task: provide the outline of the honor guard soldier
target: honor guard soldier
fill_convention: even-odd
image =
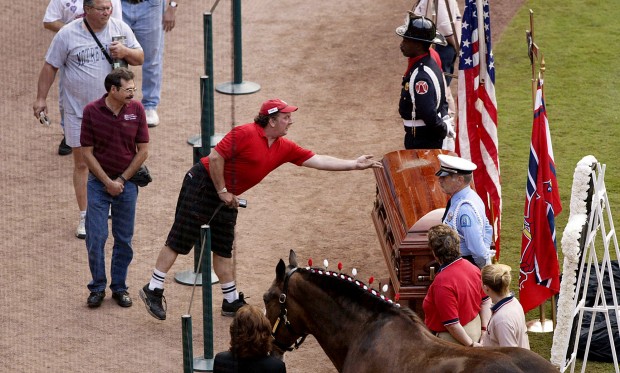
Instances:
[[[407,70],[403,77],[401,95],[399,103],[399,113],[403,119],[405,132],[404,145],[406,149],[441,149],[443,140],[447,136],[455,137],[451,118],[449,119],[445,93],[445,86],[441,69],[430,53],[431,44],[447,45],[444,37],[438,34],[432,21],[427,18],[415,16],[408,12],[405,24],[396,28],[396,34],[402,37],[400,48],[404,56],[410,58]]]
[[[484,203],[475,191],[471,189],[472,172],[477,168],[475,164],[463,158],[441,154],[437,156],[440,162],[440,169],[435,173],[439,178],[439,183],[443,191],[451,196],[446,208],[442,221],[457,231],[460,238],[461,256],[481,268],[490,263],[495,253],[490,248],[492,240],[492,228],[486,216]]]

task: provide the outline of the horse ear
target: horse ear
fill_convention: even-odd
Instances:
[[[289,256],[289,264],[293,267],[297,267],[296,253],[291,248]]]
[[[277,265],[276,270],[276,281],[278,281],[279,282],[284,280],[285,274],[286,266],[283,260],[281,259],[280,259]]]

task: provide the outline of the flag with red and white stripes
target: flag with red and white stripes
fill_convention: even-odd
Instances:
[[[559,268],[556,239],[555,218],[562,210],[556,174],[553,152],[545,106],[543,90],[543,80],[538,79],[528,169],[522,238],[519,285],[520,293],[520,301],[525,312],[537,307],[560,290]]]
[[[462,23],[462,39],[460,45],[458,80],[458,113],[456,147],[456,152],[462,157],[470,160],[477,165],[474,175],[475,189],[485,204],[487,218],[493,227],[496,258],[499,258],[500,242],[501,212],[502,208],[497,128],[497,105],[495,95],[495,72],[491,41],[489,4],[488,0],[466,0]]]

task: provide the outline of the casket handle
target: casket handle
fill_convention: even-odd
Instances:
[[[436,275],[436,269],[435,265],[438,263],[435,261],[431,261],[425,265],[427,271],[429,271],[430,275],[428,276],[419,275],[417,280],[422,282],[425,281],[433,281]]]

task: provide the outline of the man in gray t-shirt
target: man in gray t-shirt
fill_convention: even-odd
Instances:
[[[80,223],[76,232],[77,238],[84,238],[86,233],[83,224],[86,207],[86,186],[88,170],[80,148],[80,132],[83,108],[91,101],[101,97],[105,93],[104,82],[106,76],[113,69],[86,26],[89,25],[110,57],[114,59],[124,59],[129,65],[142,65],[144,58],[143,51],[130,28],[122,21],[111,19],[112,5],[110,0],[84,0],[84,18],[78,19],[61,28],[52,41],[46,56],[46,60],[40,73],[37,89],[37,97],[33,105],[34,115],[38,118],[41,112],[47,112],[47,96],[59,68],[63,67],[64,73],[61,77],[64,87],[63,97],[66,144],[73,148],[74,165],[73,180],[76,197],[80,211]],[[113,36],[125,36],[126,44],[111,41]]]
[[[49,0],[43,19],[43,27],[55,33],[73,20],[84,17],[83,0]],[[62,98],[64,89],[63,85],[64,79],[62,78],[63,70],[62,65],[58,72],[59,104],[60,124],[63,132],[63,136],[58,148],[58,154],[62,156],[71,154],[72,148],[66,145],[64,134],[64,111],[62,102]],[[122,20],[122,9],[121,0],[111,0],[112,4],[112,12],[111,17],[117,19]]]

